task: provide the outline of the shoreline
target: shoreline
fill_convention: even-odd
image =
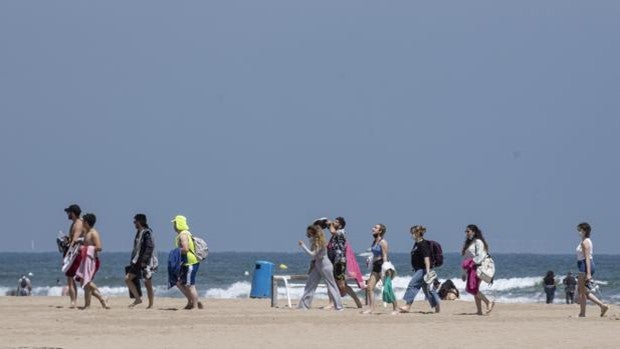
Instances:
[[[306,311],[284,308],[270,308],[270,299],[241,299],[237,300],[203,299],[205,310],[177,310],[184,306],[184,299],[161,297],[155,299],[154,309],[147,310],[143,304],[134,309],[126,308],[130,301],[127,297],[109,297],[112,310],[103,310],[94,299],[90,310],[69,309],[67,297],[35,297],[0,297],[0,308],[3,315],[0,320],[0,348],[32,347],[81,348],[88,344],[89,348],[172,348],[181,345],[197,345],[213,347],[254,348],[342,347],[347,348],[374,348],[386,346],[403,347],[412,343],[432,343],[438,347],[460,347],[474,342],[489,348],[524,347],[589,347],[608,348],[617,347],[617,331],[620,326],[620,309],[613,305],[606,318],[598,317],[598,307],[588,306],[588,318],[577,318],[578,305],[555,305],[498,303],[490,316],[473,316],[474,306],[470,301],[443,301],[441,314],[430,313],[427,302],[415,301],[410,314],[389,315],[391,308],[376,307],[379,314],[361,315],[350,299],[345,299],[345,310],[340,312],[317,309],[327,301],[315,299],[312,310]]]

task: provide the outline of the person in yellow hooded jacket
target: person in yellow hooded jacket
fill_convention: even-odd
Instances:
[[[175,238],[175,247],[180,248],[183,262],[177,286],[187,299],[188,302],[184,309],[190,310],[196,308],[202,309],[203,305],[198,299],[198,294],[195,286],[196,274],[199,268],[200,264],[195,254],[195,246],[189,228],[186,216],[178,215],[171,221],[174,229],[177,235]]]

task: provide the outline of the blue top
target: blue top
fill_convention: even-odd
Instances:
[[[382,259],[382,249],[380,243],[382,240],[382,239],[378,241],[380,242],[374,243],[371,247],[371,251],[373,254],[374,260],[377,260]]]

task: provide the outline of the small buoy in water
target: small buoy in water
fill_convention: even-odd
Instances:
[[[284,264],[280,264],[279,267],[280,269],[285,270],[289,268]]]
[[[249,272],[247,271],[245,271],[244,274],[245,276],[249,276]]]

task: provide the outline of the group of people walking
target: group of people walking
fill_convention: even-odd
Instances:
[[[361,313],[368,314],[375,312],[375,287],[381,279],[384,285],[383,298],[384,302],[391,303],[393,308],[392,314],[408,313],[418,292],[422,290],[429,305],[436,313],[440,313],[440,299],[454,299],[460,297],[455,287],[446,286],[441,298],[438,293],[439,287],[434,268],[442,263],[437,261],[435,242],[426,239],[427,228],[419,225],[412,226],[409,232],[414,242],[411,252],[411,265],[413,274],[403,297],[404,305],[399,307],[391,289],[391,280],[394,276],[395,270],[389,259],[389,245],[385,237],[388,228],[383,224],[376,224],[371,228],[372,242],[369,250],[372,254],[368,262],[372,270],[369,277],[363,284],[358,282],[360,288],[365,290],[367,308]],[[309,239],[310,248],[301,239],[298,244],[311,258],[308,280],[298,306],[299,309],[309,309],[316,289],[322,278],[325,280],[330,301],[330,309],[343,310],[342,297],[348,294],[353,298],[358,308],[363,308],[355,293],[346,283],[347,275],[356,279],[361,277],[358,270],[347,271],[347,266],[359,269],[354,258],[347,258],[347,254],[354,254],[347,244],[344,228],[346,223],[342,216],[331,221],[325,218],[317,220],[307,228],[306,235]],[[492,282],[479,271],[489,258],[489,245],[478,226],[471,224],[465,228],[465,239],[461,250],[462,262],[462,279],[466,284],[466,291],[474,297],[477,316],[492,313],[495,305],[480,289],[481,281]],[[593,292],[595,287],[592,277],[595,271],[590,224],[582,223],[576,227],[581,239],[577,249],[577,265],[579,272],[577,280],[578,302],[580,306],[579,317],[585,317],[587,299],[600,307],[600,317],[604,316],[610,307],[602,303]],[[568,291],[572,284],[569,277],[565,281]],[[324,229],[331,234],[329,241],[325,238]],[[567,304],[572,299],[573,295],[567,292]],[[347,261],[356,265],[347,265]]]
[[[440,297],[437,292],[439,287],[433,287],[438,278],[434,269],[443,263],[438,261],[436,242],[425,239],[427,229],[419,225],[411,226],[410,233],[414,242],[411,252],[411,265],[414,273],[403,297],[404,305],[399,307],[391,289],[391,280],[396,273],[389,257],[389,245],[386,239],[387,227],[383,224],[376,224],[371,228],[372,240],[370,248],[371,255],[368,262],[371,269],[370,277],[364,282],[358,282],[359,287],[365,290],[367,308],[361,312],[367,314],[375,312],[375,289],[379,281],[384,281],[383,301],[392,304],[392,314],[405,313],[409,312],[417,294],[422,290],[431,307],[436,313],[440,312]],[[326,308],[343,309],[342,297],[348,295],[352,297],[359,309],[363,307],[356,294],[346,283],[347,275],[357,279],[362,277],[354,258],[347,258],[347,253],[354,256],[352,249],[348,248],[344,229],[346,222],[342,216],[331,221],[323,217],[307,227],[306,234],[309,240],[309,247],[301,239],[298,244],[311,258],[308,280],[298,306],[299,309],[309,309],[319,282],[324,278],[331,304]],[[467,283],[467,291],[473,295],[476,301],[477,315],[488,314],[493,310],[494,302],[489,300],[479,289],[481,281],[476,272],[476,268],[488,255],[488,244],[477,226],[469,225],[465,231],[466,236],[462,251],[464,272],[462,277]],[[451,289],[443,293],[451,293],[450,298],[458,297],[458,292]],[[324,230],[328,230],[331,236],[329,242],[325,237]],[[347,273],[347,267],[357,269]],[[486,308],[482,310],[482,302]]]
[[[370,277],[364,281],[353,251],[346,238],[346,221],[343,216],[332,220],[320,218],[307,227],[306,235],[309,240],[309,246],[300,240],[299,245],[311,258],[307,282],[297,308],[309,310],[318,284],[324,278],[331,304],[324,308],[343,309],[342,297],[349,295],[359,309],[364,307],[355,292],[346,282],[348,277],[353,277],[357,282],[359,288],[366,291],[365,297],[366,309],[361,312],[368,315],[376,310],[375,289],[379,281],[383,281],[383,301],[392,304],[392,314],[409,312],[416,296],[421,289],[434,312],[439,313],[441,300],[458,298],[458,290],[449,284],[441,298],[438,292],[437,274],[434,269],[443,263],[440,244],[426,239],[427,229],[419,224],[411,227],[409,232],[414,242],[411,251],[411,265],[413,274],[403,297],[404,305],[399,308],[391,286],[396,271],[390,260],[388,242],[385,237],[388,228],[383,224],[376,224],[371,228],[372,240],[368,264],[371,269]],[[100,266],[99,254],[102,250],[101,237],[95,226],[97,220],[94,213],[83,214],[80,207],[74,203],[65,209],[68,219],[72,221],[68,236],[59,240],[59,248],[63,254],[63,271],[66,275],[71,307],[75,308],[77,300],[77,281],[84,290],[84,308],[90,307],[92,295],[98,300],[103,308],[109,309],[108,303],[94,282],[95,276]],[[186,309],[203,308],[196,289],[196,276],[204,251],[196,249],[205,243],[191,234],[186,217],[177,214],[171,222],[176,235],[168,261],[169,285],[178,287],[187,300]],[[147,308],[152,308],[154,303],[152,276],[158,267],[158,263],[153,233],[144,214],[136,214],[133,218],[135,233],[129,265],[125,269],[125,282],[134,301],[128,307],[134,307],[143,303],[139,280],[144,280],[148,301]],[[478,226],[471,224],[466,227],[464,242],[461,251],[462,280],[466,282],[466,291],[474,296],[477,315],[489,314],[496,304],[480,291],[481,281],[493,282],[481,275],[480,270],[489,258],[489,245]],[[579,317],[585,316],[587,299],[600,307],[600,315],[604,316],[609,308],[594,295],[595,285],[592,278],[595,272],[590,224],[582,223],[576,226],[582,240],[577,247],[577,265],[579,272],[577,280],[578,302],[580,306]],[[555,288],[553,272],[545,278],[545,285]],[[325,229],[331,234],[328,241],[325,236]],[[565,281],[570,288],[571,281]]]
[[[58,242],[60,250],[63,254],[63,271],[67,279],[68,294],[70,298],[70,307],[75,309],[77,301],[77,283],[79,282],[84,290],[84,305],[82,309],[90,308],[91,303],[91,296],[97,298],[103,308],[109,309],[108,301],[101,294],[97,286],[94,282],[95,276],[100,267],[99,254],[102,250],[102,243],[100,233],[95,229],[96,217],[92,212],[82,215],[82,211],[79,205],[73,204],[64,209],[71,223],[68,236],[60,238]],[[153,274],[158,268],[158,262],[153,232],[149,226],[145,214],[136,214],[133,218],[135,233],[129,265],[125,267],[125,282],[134,301],[128,306],[132,308],[143,303],[140,280],[144,280],[148,301],[147,309],[152,308],[154,303],[154,291],[152,281]],[[176,235],[174,242],[175,247],[173,251],[178,254],[177,267],[178,272],[174,274],[172,284],[177,287],[187,299],[187,303],[184,309],[203,308],[203,304],[199,301],[195,284],[200,262],[197,256],[195,243],[185,216],[177,215],[171,222]]]

